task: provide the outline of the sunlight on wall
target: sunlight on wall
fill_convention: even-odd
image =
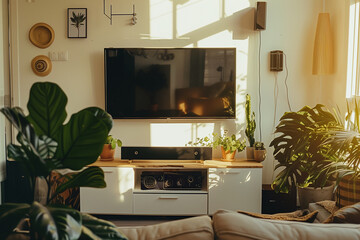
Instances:
[[[202,137],[209,136],[214,130],[214,123],[177,123],[173,124],[167,123],[151,123],[150,126],[151,146],[185,146],[188,141],[193,140],[198,137]]]
[[[221,6],[221,0],[201,0],[197,1],[189,1],[183,5],[179,4],[176,7],[177,17],[176,21],[177,33],[180,36],[197,30],[208,25],[217,21],[221,18],[222,7]],[[201,15],[201,18],[196,16]]]
[[[150,37],[154,38],[165,39],[172,39],[173,37],[173,26],[172,28],[173,22],[173,5],[172,1],[168,0],[164,1],[165,0],[149,0],[150,4],[149,13],[151,21],[150,22]]]

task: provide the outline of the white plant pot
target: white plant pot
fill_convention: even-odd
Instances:
[[[323,188],[306,187],[304,188],[298,187],[298,194],[300,206],[301,209],[307,209],[310,202],[311,203],[318,202],[326,200],[333,200],[333,196],[334,196],[333,192],[334,188],[334,184],[331,184],[333,185],[323,187]]]

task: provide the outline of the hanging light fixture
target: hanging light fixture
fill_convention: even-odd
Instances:
[[[315,40],[313,56],[313,66],[312,73],[315,75],[326,75],[334,73],[334,58],[333,41],[331,28],[330,23],[330,14],[324,12],[319,14],[317,23]],[[323,8],[325,8],[324,3],[323,4]]]

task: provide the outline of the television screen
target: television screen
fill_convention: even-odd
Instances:
[[[108,48],[104,49],[105,61],[105,97],[106,111],[111,114],[114,119],[121,119],[142,118],[146,119],[165,118],[176,118],[180,119],[191,118],[213,119],[220,118],[235,118],[236,72],[236,48],[230,48],[124,48]]]

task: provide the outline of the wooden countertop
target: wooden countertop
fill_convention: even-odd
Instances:
[[[229,162],[218,160],[214,160],[196,161],[192,160],[188,161],[174,160],[124,160],[116,159],[111,161],[107,161],[99,160],[89,166],[108,167],[121,167],[144,168],[157,168],[161,167],[168,168],[174,168],[178,167],[185,168],[262,168],[263,166],[261,163],[244,159],[237,159],[233,162]]]

